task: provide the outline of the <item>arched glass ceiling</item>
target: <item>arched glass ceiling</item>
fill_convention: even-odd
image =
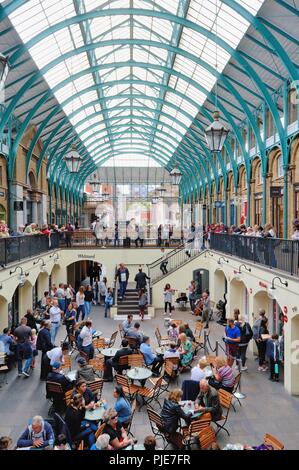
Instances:
[[[171,159],[215,83],[216,45],[213,37],[192,28],[190,23],[174,19],[184,19],[218,36],[231,47],[230,52],[219,44],[217,48],[217,71],[221,73],[231,57],[231,51],[236,49],[250,25],[249,20],[239,13],[234,5],[240,5],[248,12],[255,16],[264,0],[237,0],[232,2],[217,0],[59,0],[16,0],[10,3],[2,2],[5,6],[10,5],[9,18],[74,128],[85,148],[96,164],[100,164],[112,157],[117,165],[117,154],[121,147],[122,158],[139,161],[142,142],[146,157],[165,166]],[[193,57],[200,59],[196,62]]]

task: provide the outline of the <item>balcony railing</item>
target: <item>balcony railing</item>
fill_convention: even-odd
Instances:
[[[4,266],[30,257],[36,256],[42,253],[59,248],[59,233],[53,233],[50,237],[43,235],[35,234],[37,235],[30,235],[15,237],[0,238],[0,265]]]
[[[299,240],[292,240],[272,238],[268,238],[254,237],[238,235],[220,234],[211,233],[210,248],[214,250],[258,264],[282,271],[295,276],[299,277]]]

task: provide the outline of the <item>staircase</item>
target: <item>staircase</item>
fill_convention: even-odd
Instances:
[[[123,301],[118,295],[117,302],[117,316],[127,316],[129,313],[134,315],[135,318],[135,316],[139,317],[139,310],[138,303],[139,299],[138,297],[138,293],[136,289],[130,289],[130,288],[126,290],[126,293],[125,298]],[[145,312],[145,319],[148,313],[146,307]]]

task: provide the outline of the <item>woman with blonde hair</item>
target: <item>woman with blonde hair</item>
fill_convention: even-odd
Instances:
[[[209,380],[209,385],[217,389],[223,389],[231,393],[232,393],[234,385],[235,380],[232,369],[227,363],[227,358],[223,356],[216,356],[215,361],[215,366],[211,365],[213,376]]]
[[[80,316],[80,312],[81,312],[82,318],[81,320],[83,321],[85,317],[86,312],[85,307],[85,290],[84,286],[80,286],[76,295],[76,303],[78,307],[77,309],[76,320],[78,322]]]
[[[187,337],[185,333],[181,333],[179,336],[180,343],[180,347],[179,347],[181,366],[185,367],[191,362],[193,355],[192,343],[191,342]]]
[[[176,431],[180,424],[180,418],[184,419],[188,426],[189,422],[190,424],[191,416],[185,413],[183,409],[180,405],[181,398],[183,393],[181,389],[177,388],[170,392],[168,398],[165,399],[161,413],[161,419],[163,423],[163,428],[170,436],[169,442],[173,443],[175,445],[179,448],[182,448],[182,435]]]

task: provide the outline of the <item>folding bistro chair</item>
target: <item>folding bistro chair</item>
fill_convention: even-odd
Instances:
[[[104,423],[100,425],[95,433],[95,435],[96,441],[98,437],[103,434],[106,424],[107,423]]]
[[[64,363],[61,364],[61,369],[67,369],[71,370],[72,366],[71,357],[70,355],[65,355],[64,358]]]
[[[242,405],[240,399],[234,394],[236,394],[238,389],[240,385],[241,375],[243,373],[239,372],[236,376],[235,378],[234,387],[232,392],[233,398],[235,398],[239,404],[241,407]],[[232,401],[232,406],[234,411],[236,412],[236,410]]]
[[[102,378],[104,370],[104,356],[97,356],[92,359],[91,358],[88,362],[89,365],[92,365],[94,371],[96,375]]]
[[[167,336],[162,336],[158,327],[157,327],[155,331],[155,334],[159,347],[167,345],[170,343],[169,337]]]
[[[131,407],[131,411],[132,411],[130,419],[128,422],[124,422],[123,425],[128,435],[130,435],[133,437],[134,437],[131,431],[132,424],[133,420],[137,407],[137,402],[136,398],[135,398],[132,403]]]
[[[219,389],[218,392],[220,403],[222,407],[225,411],[220,419],[216,421],[215,422],[218,428],[216,434],[216,436],[221,429],[222,429],[229,435],[230,435],[229,431],[226,429],[225,425],[228,419],[229,412],[232,404],[233,395],[230,393],[222,389]],[[224,423],[220,425],[219,421]]]
[[[144,359],[142,354],[132,354],[127,356],[128,360],[128,365],[131,367],[143,367],[144,365]]]
[[[52,416],[54,412],[56,412],[60,413],[64,410],[65,406],[64,392],[60,383],[53,382],[51,381],[47,381],[46,384],[46,398],[50,400],[52,403],[49,409],[48,414],[50,416]]]
[[[97,350],[99,351],[105,348],[105,339],[101,337],[100,338],[96,338],[92,341],[94,349]]]
[[[115,375],[117,384],[122,386],[124,393],[128,396],[130,401],[132,401],[141,388],[141,387],[131,383],[128,378],[128,377],[118,374]]]
[[[214,429],[210,426],[208,426],[198,432],[198,437],[199,445],[201,450],[208,450],[213,443],[217,443],[216,436]]]
[[[169,443],[167,437],[168,439],[168,435],[163,429],[163,423],[161,419],[161,417],[154,409],[149,406],[147,406],[147,412],[149,419],[151,427],[152,432],[156,439],[157,438],[161,438],[163,441],[163,446],[164,450],[166,449]]]
[[[100,400],[101,398],[102,393],[103,385],[104,382],[102,378],[99,378],[91,382],[88,383],[88,387],[93,393],[97,395],[97,399]]]
[[[266,433],[264,436],[264,439],[263,444],[266,445],[272,446],[274,450],[284,450],[284,444],[279,441],[276,437],[270,434]]]
[[[139,408],[139,412],[140,411],[143,405],[149,405],[153,402],[159,403],[158,404],[161,409],[162,407],[158,399],[160,394],[161,394],[161,388],[163,379],[162,375],[161,377],[159,377],[153,388],[144,387],[140,387],[138,391],[138,397],[139,395],[142,399],[142,403]]]
[[[186,448],[190,450],[191,450],[191,443],[193,438],[198,438],[198,436],[199,432],[211,425],[210,424],[211,422],[211,417],[210,413],[207,413],[197,419],[193,419],[190,424],[189,426],[183,427],[182,428],[183,438],[183,442]]]
[[[172,362],[168,361],[168,362],[164,364],[162,377],[163,379],[161,385],[159,396],[163,393],[167,391],[168,391],[170,384],[173,372],[173,370],[174,366]],[[160,378],[161,377],[150,377],[149,380],[152,385],[155,385]]]
[[[106,348],[112,348],[114,345],[117,337],[118,331],[115,331],[111,336],[109,340],[109,338],[105,338],[105,342]]]

